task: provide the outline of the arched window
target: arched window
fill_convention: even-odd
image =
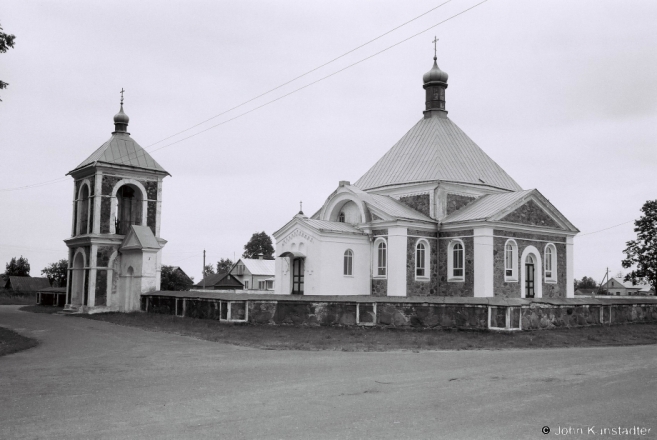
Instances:
[[[465,264],[465,248],[463,242],[455,239],[451,241],[448,247],[448,281],[464,281],[465,277],[465,273],[464,268]]]
[[[415,275],[416,279],[425,279],[429,278],[429,271],[427,267],[427,257],[428,257],[430,248],[428,242],[425,240],[419,240],[416,246],[415,271]]]
[[[142,200],[140,191],[130,185],[122,185],[117,192],[117,197],[118,207],[116,221],[116,233],[120,235],[125,235],[130,229],[131,225],[141,225],[142,207]]]
[[[504,258],[505,266],[505,282],[517,282],[518,278],[518,271],[517,267],[518,263],[518,247],[515,241],[516,240],[508,239],[505,244]]]
[[[381,240],[376,243],[376,277],[385,277],[387,274],[387,246],[385,240]]]
[[[353,251],[349,249],[344,253],[343,275],[348,276],[352,276],[353,274]]]
[[[556,282],[557,278],[557,257],[556,248],[554,244],[550,243],[546,245],[545,250],[544,264],[545,268],[545,282]]]
[[[345,216],[344,212],[340,212],[338,219],[339,222],[343,222],[344,224],[345,220]]]
[[[87,184],[83,184],[80,189],[77,202],[78,206],[77,231],[76,235],[81,235],[89,233],[89,188]]]

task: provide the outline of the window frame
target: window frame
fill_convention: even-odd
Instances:
[[[430,279],[430,273],[429,266],[428,262],[430,262],[431,249],[428,240],[424,239],[419,239],[415,245],[415,250],[414,254],[415,258],[415,280],[426,281]],[[423,254],[422,259],[423,264],[421,268],[419,265],[419,256],[420,246],[423,246],[422,252]],[[418,274],[419,269],[422,269],[423,274]]]
[[[353,259],[354,255],[353,250],[349,249],[347,249],[343,254],[343,276],[349,277],[353,277]]]
[[[374,242],[374,250],[373,254],[374,260],[373,268],[374,272],[373,274],[373,278],[382,279],[387,279],[387,261],[388,263],[387,241],[383,238],[377,238]],[[383,266],[381,266],[380,261],[380,254],[381,256],[380,247],[383,244],[383,250],[384,260]],[[380,274],[382,268],[383,270],[383,274]]]
[[[556,246],[552,243],[547,243],[544,249],[544,265],[544,278],[546,283],[557,283],[557,251]]]
[[[517,242],[513,239],[508,239],[504,245],[504,282],[519,282],[518,269],[518,247]],[[510,251],[511,255],[511,261],[509,261],[509,249],[506,248],[511,247]],[[511,272],[509,275],[509,270]]]
[[[447,276],[447,282],[465,282],[465,251],[466,247],[461,239],[452,239],[449,243],[447,250],[448,271]],[[461,250],[460,267],[455,267],[454,251],[457,245],[461,245]],[[463,271],[461,275],[455,275],[454,272],[459,269]]]

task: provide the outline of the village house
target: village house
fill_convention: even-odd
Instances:
[[[649,296],[655,294],[654,290],[648,285],[633,285],[631,281],[625,281],[622,279],[617,277],[613,277],[603,284],[602,288],[607,291],[609,295],[618,296],[627,296],[636,295]]]
[[[439,68],[435,56],[433,67],[422,77],[426,97],[423,117],[377,162],[357,182],[341,181],[317,213],[309,217],[300,212],[273,234],[276,241],[275,294],[333,295],[496,297],[520,298],[573,297],[573,237],[580,231],[536,189],[524,189],[464,133],[447,115],[445,93],[449,76]]]
[[[192,286],[191,290],[215,290],[236,291],[240,291],[244,289],[243,284],[233,275],[227,272],[222,272],[220,273],[208,275],[198,283]]]
[[[266,260],[261,256],[257,259],[251,259],[243,258],[237,261],[229,272],[233,275],[243,284],[246,291],[251,290],[257,290],[261,291],[274,289],[275,260]]]
[[[27,293],[38,292],[39,290],[51,287],[49,280],[45,277],[14,276],[5,276],[4,289],[12,291],[15,293]]]
[[[74,179],[72,212],[71,238],[64,240],[69,249],[69,263],[65,310],[83,312],[140,310],[140,294],[160,289],[161,251],[166,242],[160,235],[162,180],[169,175],[127,132],[129,119],[123,110],[123,98],[121,98],[120,112],[114,116],[114,130],[110,138],[69,173]]]

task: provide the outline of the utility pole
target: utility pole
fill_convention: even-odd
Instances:
[[[204,248],[203,253],[203,268],[202,272],[203,282],[203,290],[205,290],[205,281],[206,273],[205,275],[206,263],[206,252]]]

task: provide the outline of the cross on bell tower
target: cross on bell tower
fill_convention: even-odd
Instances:
[[[434,47],[434,63],[432,69],[428,72],[424,74],[423,79],[424,84],[423,87],[426,91],[425,108],[424,114],[425,118],[429,118],[433,116],[442,117],[446,117],[447,113],[445,105],[445,91],[448,86],[447,84],[448,74],[440,69],[437,64],[437,42],[440,40],[435,36],[433,41]]]

